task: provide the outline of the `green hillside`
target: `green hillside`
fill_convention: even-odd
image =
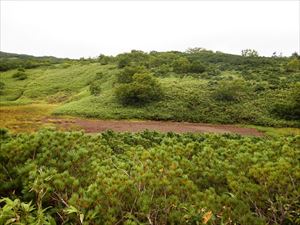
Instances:
[[[300,62],[297,54],[287,57],[259,57],[254,50],[245,50],[242,56],[209,51],[195,48],[184,52],[149,52],[134,51],[113,56],[101,55],[97,58],[74,60],[1,53],[0,68],[0,224],[54,224],[87,225],[93,224],[122,225],[148,224],[153,225],[173,224],[218,225],[222,224],[265,225],[290,225],[299,224],[299,199],[300,175],[299,171],[300,93]],[[137,133],[108,131],[89,134],[73,131],[82,128],[74,122],[82,119],[73,116],[106,119],[164,120],[234,124],[256,128],[265,133],[258,137],[233,134],[162,133],[147,130]],[[66,123],[70,125],[71,133],[64,130]],[[104,122],[85,119],[90,122]],[[239,126],[226,126],[234,128]]]
[[[13,105],[33,103],[56,103],[60,105],[53,112],[60,115],[73,115],[87,117],[107,119],[143,119],[219,123],[240,123],[269,126],[288,126],[299,127],[300,103],[300,64],[298,54],[290,57],[260,57],[252,55],[250,51],[242,56],[209,51],[195,48],[185,52],[154,52],[146,53],[139,51],[120,54],[114,57],[101,55],[97,58],[76,60],[51,58],[19,57],[13,55],[1,53],[0,68],[4,68],[1,73],[0,105]],[[26,62],[30,59],[35,68],[26,67],[21,63],[12,69],[5,66],[9,60],[13,60],[14,57],[20,62]]]

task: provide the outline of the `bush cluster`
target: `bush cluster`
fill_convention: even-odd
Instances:
[[[65,133],[45,130],[35,134],[5,135],[0,137],[0,160],[1,164],[0,177],[0,197],[7,197],[0,202],[0,224],[7,224],[12,221],[16,224],[30,224],[38,221],[42,224],[141,224],[206,224],[217,225],[221,224],[282,225],[299,224],[300,165],[298,157],[300,153],[300,137],[255,138],[232,135],[184,134],[180,135],[172,133],[163,134],[147,131],[135,134],[107,132],[96,135],[87,135],[81,132]]]
[[[28,77],[26,73],[21,71],[19,71],[15,73],[12,75],[12,79],[13,78],[17,80],[24,80],[28,78],[26,77]]]
[[[118,100],[124,105],[143,105],[150,102],[159,100],[162,96],[162,89],[160,85],[156,79],[152,74],[140,67],[126,67],[123,72],[118,75],[118,79],[119,83],[115,90],[115,94]]]
[[[246,98],[249,93],[249,89],[245,81],[241,79],[236,79],[234,80],[223,80],[219,81],[213,92],[213,96],[216,100],[220,101],[231,102],[238,102],[245,98]]]

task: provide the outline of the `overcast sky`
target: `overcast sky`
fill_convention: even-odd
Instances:
[[[1,51],[37,55],[48,55],[73,58],[97,56],[101,53],[109,55],[113,55],[133,49],[148,51],[155,50],[159,51],[174,50],[183,51],[190,47],[201,47],[212,50],[240,54],[241,50],[248,48],[256,49],[260,55],[270,56],[274,51],[288,55],[300,49],[299,25],[299,1],[181,1],[124,1],[1,1]]]

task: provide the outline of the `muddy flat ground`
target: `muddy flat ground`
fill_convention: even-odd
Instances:
[[[46,118],[42,121],[48,124],[54,124],[59,127],[63,128],[67,130],[72,129],[80,130],[81,129],[88,133],[93,133],[102,132],[108,130],[123,132],[138,132],[146,130],[164,132],[169,132],[184,133],[188,132],[197,133],[203,133],[205,132],[222,134],[225,133],[231,133],[249,136],[263,136],[263,133],[259,131],[254,128],[247,128],[241,127],[234,125],[222,125],[199,123],[178,122],[160,121],[138,121],[116,120],[107,120],[85,119],[77,118],[71,119],[53,118]]]
[[[282,128],[260,127],[258,131],[256,128],[250,128],[250,126],[234,125],[209,124],[205,123],[172,122],[168,121],[151,121],[129,120],[108,120],[92,119],[70,116],[56,116],[51,113],[58,105],[42,104],[29,104],[31,105],[8,106],[0,106],[0,127],[7,128],[13,133],[26,132],[34,132],[45,127],[54,127],[63,130],[84,130],[85,132],[92,133],[102,132],[107,130],[111,130],[123,132],[136,132],[143,131],[147,129],[152,131],[184,133],[188,132],[199,133],[207,132],[220,134],[227,133],[233,133],[245,136],[250,136],[279,135],[300,135],[300,128]]]

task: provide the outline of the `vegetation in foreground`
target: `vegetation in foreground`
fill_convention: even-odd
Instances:
[[[236,124],[247,124],[277,127],[300,127],[300,62],[298,54],[294,54],[290,57],[282,57],[275,54],[271,57],[260,57],[254,50],[244,50],[241,56],[209,51],[204,49],[194,48],[184,52],[154,52],[147,53],[140,51],[120,54],[114,57],[101,55],[97,58],[76,60],[48,58],[37,58],[29,56],[1,53],[0,68],[1,72],[0,95],[0,105],[16,105],[40,102],[60,105],[53,112],[60,115],[70,115],[106,119],[140,119],[163,120]]]
[[[204,224],[234,224],[253,225],[260,224],[285,225],[300,224],[299,218],[300,170],[299,160],[300,150],[300,136],[264,138],[255,138],[232,135],[184,134],[180,135],[172,133],[164,134],[146,131],[138,134],[108,132],[97,135],[89,135],[79,132],[67,133],[45,130],[37,133],[12,135],[1,129],[0,164],[0,194],[2,198],[0,212],[0,224]]]
[[[0,129],[0,224],[152,224],[197,224],[290,225],[299,224],[300,168],[299,162],[300,148],[299,128],[283,128],[279,129],[255,126],[269,135],[263,138],[245,137],[234,135],[183,134],[146,132],[135,134],[107,132],[97,135],[89,135],[78,132],[68,133],[46,130],[30,134],[10,134],[4,129]],[[255,51],[247,50],[240,56],[191,48],[188,52],[149,52],[134,51],[113,57],[101,55],[96,59],[73,60],[0,53],[0,101],[1,125],[10,128],[15,132],[36,130],[45,125],[40,121],[51,113],[99,118],[122,119],[146,119],[220,123],[234,123],[281,127],[299,127],[300,103],[300,62],[297,53],[290,57],[259,57]]]

